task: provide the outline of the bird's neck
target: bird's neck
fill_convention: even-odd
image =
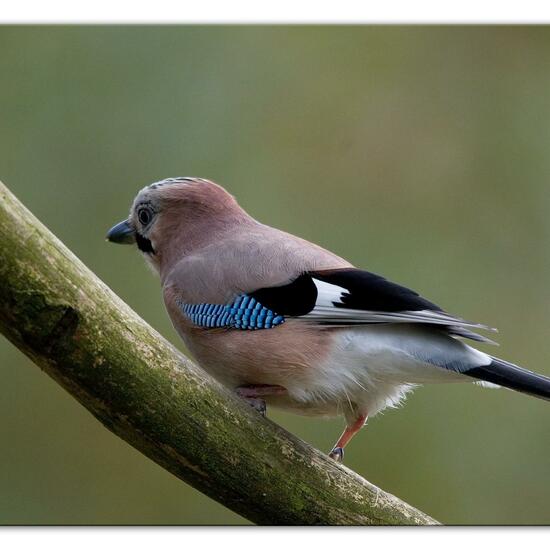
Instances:
[[[240,231],[245,231],[259,224],[242,209],[215,217],[202,217],[198,216],[194,219],[187,218],[181,223],[165,232],[167,242],[159,259],[159,270],[162,281],[168,272],[169,273],[175,264],[184,257],[195,254],[207,247],[221,244],[228,237]]]

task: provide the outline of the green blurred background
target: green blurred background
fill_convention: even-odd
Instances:
[[[145,319],[180,347],[162,304],[159,283],[134,250],[109,245],[103,240],[108,227],[125,216],[136,192],[146,184],[169,176],[192,175],[210,178],[224,185],[254,217],[327,246],[356,264],[418,290],[453,313],[498,327],[501,347],[494,353],[550,376],[550,27],[232,27],[228,26],[108,27],[0,27],[0,178],[66,244]],[[550,404],[518,394],[463,385],[420,387],[401,409],[375,417],[349,447],[347,466],[445,523],[550,523]],[[7,341],[0,336],[0,523],[244,524],[245,520],[171,476],[111,433]],[[270,417],[320,449],[329,450],[344,425],[341,420],[304,419],[271,410]]]

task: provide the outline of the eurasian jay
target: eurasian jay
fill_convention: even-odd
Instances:
[[[177,177],[151,184],[140,191],[134,201],[128,219],[114,226],[107,235],[109,242],[135,244],[160,277],[165,305],[174,326],[191,353],[204,369],[264,413],[265,403],[301,414],[345,417],[347,427],[329,455],[341,462],[344,448],[371,415],[398,404],[413,387],[421,383],[475,381],[501,386],[550,400],[550,379],[470,347],[462,341],[492,342],[472,330],[490,328],[451,315],[415,292],[375,274],[353,267],[349,262],[308,241],[256,221],[240,207],[232,195],[213,182],[201,178]]]

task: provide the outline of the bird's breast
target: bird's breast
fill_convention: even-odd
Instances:
[[[306,387],[314,382],[316,366],[323,363],[330,352],[332,338],[329,332],[310,327],[289,320],[285,323],[267,330],[248,331],[228,328],[208,329],[194,326],[189,323],[179,324],[180,333],[189,349],[203,368],[230,387],[235,387],[246,384],[263,384],[282,385],[290,391],[295,387]]]

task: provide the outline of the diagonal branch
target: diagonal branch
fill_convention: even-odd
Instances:
[[[182,480],[258,524],[317,524],[332,525],[355,524],[432,524],[434,520],[390,494],[384,492],[255,412],[180,353],[148,325],[89,270],[0,183],[0,331],[70,393],[110,430]]]

